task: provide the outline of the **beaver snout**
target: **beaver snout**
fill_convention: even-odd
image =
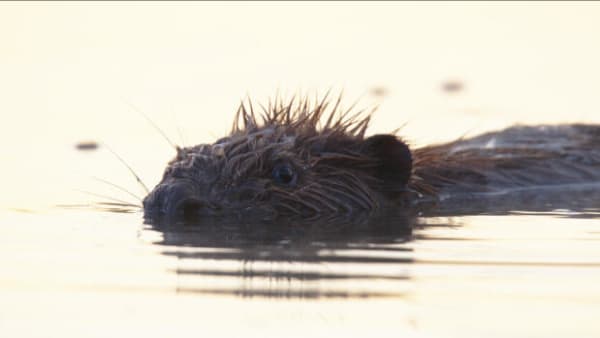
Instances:
[[[145,218],[153,220],[157,219],[173,221],[183,220],[184,221],[194,220],[200,214],[206,212],[209,208],[207,202],[202,200],[202,196],[194,183],[188,180],[172,181],[164,182],[157,186],[143,201]]]

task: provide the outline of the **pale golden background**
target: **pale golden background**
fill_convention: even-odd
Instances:
[[[157,164],[165,162],[173,153],[164,140],[130,105],[142,110],[177,143],[192,144],[222,136],[228,129],[239,100],[248,95],[263,103],[278,90],[289,96],[297,92],[324,93],[327,89],[344,90],[349,102],[365,94],[364,103],[381,103],[370,132],[386,132],[405,124],[403,135],[416,146],[517,123],[600,121],[599,81],[600,77],[600,5],[593,3],[336,3],[119,3],[31,3],[1,3],[0,8],[0,111],[3,123],[0,132],[0,154],[10,175],[33,180],[44,173],[23,164],[35,154],[36,162],[48,169],[59,167],[58,175],[63,175],[70,165],[58,161],[51,147],[71,147],[76,141],[93,140],[107,143],[130,162],[150,185],[158,179],[162,169]],[[0,196],[0,206],[18,200],[31,202],[29,190],[21,200],[22,185],[10,196]],[[466,86],[462,92],[449,95],[440,90],[443,82],[460,81]],[[384,88],[386,96],[371,101],[369,94],[375,88]],[[14,184],[15,178],[5,174],[0,180],[4,186]],[[46,175],[37,186],[50,179]]]
[[[293,302],[176,295],[171,292],[179,277],[165,272],[177,262],[161,256],[140,231],[141,215],[111,215],[55,209],[55,204],[94,200],[76,190],[102,191],[90,177],[100,177],[144,195],[120,163],[104,149],[89,153],[76,152],[75,143],[90,140],[107,143],[129,163],[150,186],[156,183],[173,150],[131,105],[144,112],[178,144],[211,141],[227,132],[238,103],[247,93],[260,103],[279,91],[290,96],[300,90],[313,94],[344,89],[348,102],[362,96],[364,104],[381,104],[369,132],[386,132],[406,124],[402,133],[415,146],[520,123],[600,122],[600,6],[596,3],[407,3],[192,3],[119,3],[0,3],[0,187],[0,300],[0,336],[185,336],[333,336],[326,326],[345,336],[461,337],[542,337],[555,336],[598,337],[598,274],[592,269],[539,270],[512,275],[513,268],[494,270],[484,267],[416,266],[417,284],[406,286],[414,292],[408,300]],[[461,241],[411,243],[421,256],[470,258],[571,260],[598,263],[597,241],[561,242],[597,233],[597,219],[563,221],[552,218],[540,224],[540,217],[466,218],[462,235],[495,240],[474,243],[466,252]],[[464,83],[464,90],[451,94],[440,89],[447,80]],[[510,223],[517,232],[502,233],[504,222]],[[534,238],[539,240],[531,253],[524,249]],[[441,237],[457,234],[451,230],[438,230]],[[373,95],[374,89],[384,89],[384,97]]]
[[[31,179],[44,174],[19,165],[35,154],[36,161],[60,168],[60,176],[68,169],[51,152],[53,146],[69,147],[76,142],[89,139],[108,143],[135,166],[146,181],[155,182],[161,173],[156,163],[164,163],[172,154],[166,143],[129,104],[145,112],[176,142],[181,143],[181,133],[187,144],[213,140],[228,131],[235,108],[246,94],[263,103],[278,90],[290,96],[300,90],[312,94],[344,89],[349,102],[366,93],[365,105],[372,102],[368,97],[373,88],[385,88],[386,96],[375,101],[381,103],[370,132],[389,131],[406,124],[403,134],[414,144],[424,144],[516,123],[600,121],[598,86],[600,75],[600,6],[595,3],[334,3],[154,3],[1,3],[0,8],[0,110],[3,122],[0,131],[0,152],[7,171]],[[444,81],[460,81],[466,85],[463,91],[449,96],[440,89]],[[0,205],[18,200],[22,186],[12,196],[0,196]],[[154,156],[140,156],[140,151]]]

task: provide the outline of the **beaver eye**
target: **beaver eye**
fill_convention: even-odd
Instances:
[[[273,179],[278,183],[286,185],[291,185],[295,184],[297,177],[296,173],[293,167],[289,164],[285,163],[277,164],[273,169],[272,174]]]

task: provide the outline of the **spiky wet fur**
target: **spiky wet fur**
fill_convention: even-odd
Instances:
[[[234,213],[254,209],[270,214],[288,214],[311,215],[339,213],[351,213],[358,210],[373,211],[382,207],[382,194],[389,195],[405,190],[405,184],[392,186],[376,175],[381,169],[381,159],[371,155],[365,135],[373,110],[354,111],[352,107],[348,109],[341,109],[341,96],[332,102],[326,98],[316,102],[305,99],[286,102],[279,99],[265,107],[258,114],[250,101],[240,105],[229,136],[223,138],[214,143],[179,149],[176,158],[169,163],[161,183],[154,191],[162,189],[176,178],[184,179],[200,187],[194,193],[202,197],[201,204],[211,212],[219,213]],[[291,187],[273,183],[271,175],[274,165],[282,162],[289,163],[297,172],[297,183]],[[150,209],[155,196],[151,193],[144,202],[145,210]],[[409,160],[406,177],[410,175],[410,158]]]
[[[374,166],[376,159],[361,154],[358,150],[371,117],[371,112],[359,111],[352,114],[352,109],[340,110],[341,96],[333,104],[325,99],[316,104],[311,104],[308,99],[300,100],[296,105],[293,100],[288,103],[278,99],[267,108],[262,108],[262,113],[257,116],[251,103],[240,105],[230,136],[231,142],[223,151],[227,158],[224,165],[224,172],[235,180],[246,177],[250,174],[263,171],[271,150],[277,149],[280,155],[290,154],[288,160],[295,161],[302,160],[302,164],[298,163],[309,177],[305,177],[305,185],[292,191],[276,186],[271,187],[271,192],[276,195],[281,207],[297,213],[303,208],[317,214],[324,208],[334,212],[350,212],[356,204],[368,211],[379,208],[379,203],[371,191],[370,185],[376,182],[374,177],[363,175],[349,168],[368,168]],[[261,139],[266,134],[272,134],[268,138],[269,144],[261,143]],[[326,147],[333,151],[327,152],[319,152]],[[334,196],[344,196],[348,199],[343,200]],[[344,162],[344,167],[334,164]],[[317,149],[318,156],[314,156]]]

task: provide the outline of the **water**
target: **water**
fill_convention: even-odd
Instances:
[[[89,206],[108,198],[138,204],[136,197],[101,181],[109,181],[142,198],[145,192],[107,147],[122,156],[149,186],[157,182],[173,150],[137,111],[142,110],[175,142],[189,145],[218,138],[227,131],[239,99],[247,92],[259,101],[273,94],[276,87],[290,94],[298,88],[323,92],[330,86],[345,88],[349,101],[366,92],[362,102],[382,104],[368,133],[388,132],[407,123],[401,132],[413,146],[448,140],[516,123],[600,122],[596,88],[600,47],[592,43],[600,31],[599,6],[375,6],[354,5],[342,7],[278,6],[235,7],[203,6],[2,6],[0,13],[0,94],[0,159],[2,164],[0,208],[0,337],[206,336],[211,337],[368,337],[600,337],[600,202],[598,185],[547,187],[464,201],[415,218],[399,217],[376,223],[379,227],[333,232],[317,226],[281,231],[276,228],[211,227],[199,228],[156,228],[142,223],[141,211],[131,208],[102,211]],[[97,150],[77,150],[78,142],[100,142]],[[447,93],[444,83],[461,83]]]
[[[511,336],[544,337],[574,334],[579,337],[595,337],[599,332],[597,318],[600,259],[599,209],[584,212],[561,212],[520,215],[441,217],[418,218],[413,232],[403,231],[403,220],[399,220],[396,228],[335,234],[312,231],[278,234],[217,228],[174,228],[158,230],[141,224],[139,213],[126,214],[55,210],[41,213],[4,212],[0,236],[1,296],[5,305],[0,312],[0,328],[10,336],[44,336],[48,333],[75,336],[105,336],[116,329],[120,332],[148,336],[169,334],[192,335],[200,331],[211,336],[279,336],[283,331],[288,336],[343,334],[353,336],[376,334],[384,336],[449,337]]]

